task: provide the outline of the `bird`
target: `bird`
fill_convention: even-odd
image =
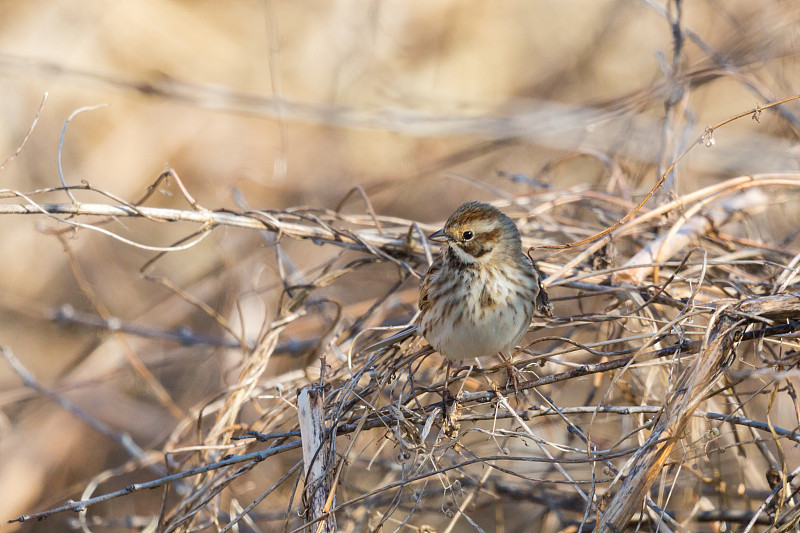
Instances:
[[[428,240],[439,244],[441,252],[430,266],[422,282],[418,302],[420,313],[416,324],[372,346],[372,350],[395,344],[414,334],[421,334],[430,345],[448,361],[445,382],[446,391],[451,362],[498,354],[506,365],[516,390],[517,382],[510,365],[510,358],[529,327],[536,310],[550,317],[553,308],[543,287],[537,269],[523,251],[519,230],[514,221],[497,208],[485,202],[471,201],[463,204],[452,213],[443,228],[429,236]]]

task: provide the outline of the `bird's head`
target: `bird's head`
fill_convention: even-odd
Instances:
[[[521,241],[518,229],[513,221],[499,210],[487,203],[474,201],[462,204],[450,217],[443,228],[429,236],[429,240],[442,244],[442,254],[449,260],[456,261],[466,265],[477,263],[484,263],[496,260],[499,256],[507,254],[515,259],[521,253]]]

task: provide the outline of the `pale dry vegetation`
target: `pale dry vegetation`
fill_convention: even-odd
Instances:
[[[0,160],[0,250],[0,515],[2,531],[317,531],[334,526],[341,531],[796,531],[800,522],[800,404],[797,399],[800,319],[800,147],[800,6],[788,1],[356,2],[29,1],[0,3]],[[537,317],[515,364],[524,380],[516,394],[499,359],[464,362],[451,386],[459,401],[442,411],[443,360],[419,338],[375,353],[363,349],[415,318],[418,281],[436,252],[424,240],[460,202],[471,199],[491,201],[516,220],[555,305],[554,317]],[[321,466],[321,481],[306,488],[297,403],[299,390],[321,395],[322,439],[306,457]]]

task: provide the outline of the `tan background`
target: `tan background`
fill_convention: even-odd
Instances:
[[[597,151],[621,161],[636,194],[653,185],[662,147],[667,146],[667,162],[709,125],[765,102],[800,92],[800,8],[795,1],[685,2],[683,22],[704,44],[687,39],[677,78],[669,75],[673,42],[662,2],[604,1],[431,2],[427,1],[93,1],[25,0],[0,3],[0,160],[13,153],[23,138],[46,91],[49,95],[37,127],[17,158],[0,175],[0,187],[22,191],[58,186],[58,142],[65,119],[80,106],[106,105],[77,115],[68,126],[61,156],[66,182],[78,185],[82,180],[130,201],[141,196],[167,164],[176,170],[194,197],[205,207],[237,209],[236,194],[253,208],[278,209],[299,205],[333,208],[352,186],[363,185],[378,212],[426,222],[442,221],[463,199],[496,199],[480,182],[519,196],[537,191],[497,175],[497,171],[535,176],[547,163],[577,151]],[[97,311],[80,287],[60,240],[41,231],[59,226],[41,217],[3,216],[0,225],[0,339],[44,384],[58,383],[72,401],[146,446],[153,446],[169,433],[175,420],[131,377],[122,348],[103,332],[54,324],[46,315],[64,304],[89,312]],[[90,477],[125,458],[118,446],[51,402],[33,396],[3,362],[0,373],[0,521],[76,499]],[[231,315],[234,297],[252,306],[252,324],[271,311],[278,292],[273,257],[256,232],[221,228],[198,247],[166,257],[157,271],[225,315]],[[66,239],[91,289],[112,315],[144,324],[214,329],[206,315],[139,276],[138,270],[153,254],[83,231]],[[799,168],[796,130],[770,111],[757,123],[746,118],[717,133],[713,149],[696,148],[680,165],[674,190],[681,192],[734,175]],[[131,338],[128,346],[150,365],[178,404],[187,409],[211,397],[228,377],[229,359],[215,351]],[[130,220],[115,229],[127,237],[151,245],[169,245],[194,228]],[[603,185],[604,171],[597,163],[577,160],[541,177],[557,189],[583,184]],[[688,96],[685,108],[669,126],[673,141],[662,140],[663,102],[681,86]],[[289,247],[297,264],[319,260],[317,247],[303,242]],[[149,205],[187,208],[174,185],[172,196],[157,195]],[[52,531],[63,525],[66,515],[19,528],[26,531]],[[114,516],[137,513],[133,499],[114,502]],[[381,285],[379,272],[361,284],[364,301]],[[476,144],[511,139],[515,142],[474,153]],[[352,199],[345,210],[362,212],[361,202]],[[49,202],[67,202],[63,193],[46,197]],[[79,193],[82,201],[102,201],[97,195]]]

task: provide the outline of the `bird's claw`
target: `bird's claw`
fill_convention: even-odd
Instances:
[[[519,402],[520,385],[521,381],[519,378],[519,372],[512,364],[510,359],[508,359],[501,354],[499,354],[506,368],[508,376],[508,381],[506,387],[508,390],[509,385],[513,386],[515,398]]]
[[[508,382],[513,386],[515,398],[519,401],[519,396],[520,392],[519,385],[520,385],[519,372],[510,362],[506,362],[506,366],[508,377]]]

